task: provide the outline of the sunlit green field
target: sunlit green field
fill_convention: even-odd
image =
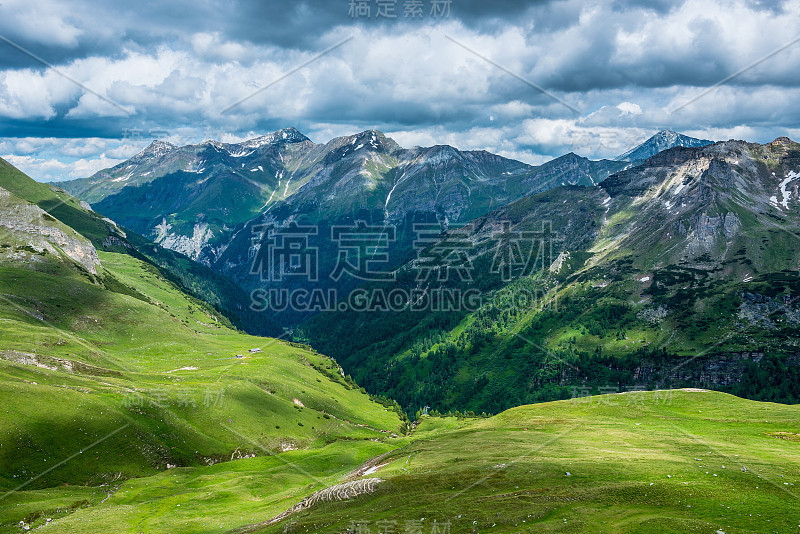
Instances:
[[[380,529],[391,525],[399,532],[417,528],[421,532],[526,532],[796,532],[800,526],[800,413],[800,408],[744,400],[721,393],[677,390],[672,392],[645,392],[603,396],[520,407],[491,418],[467,423],[429,418],[418,429],[413,442],[395,451],[392,462],[373,474],[386,479],[375,494],[350,502],[327,504],[268,528],[264,532],[359,532],[384,532]]]
[[[350,532],[362,534],[472,532],[799,532],[800,518],[800,407],[750,401],[719,393],[695,390],[632,392],[517,407],[490,418],[424,417],[412,430],[390,404],[368,396],[330,359],[302,345],[241,334],[214,308],[187,295],[156,268],[129,255],[102,251],[96,275],[61,257],[39,255],[9,233],[0,270],[0,533],[44,527],[47,532]],[[317,504],[272,523],[266,522],[322,489],[365,478],[381,478],[376,491],[346,500]]]
[[[386,450],[385,440],[404,431],[397,413],[375,402],[342,376],[337,363],[308,349],[276,340],[246,336],[229,328],[213,308],[187,297],[145,264],[127,255],[101,253],[103,268],[97,277],[55,264],[44,264],[40,269],[0,267],[0,481],[0,528],[14,532],[20,520],[33,527],[53,518],[51,528],[96,530],[101,520],[111,531],[208,529],[213,515],[216,530],[258,520],[270,506],[261,499],[272,498],[276,510],[306,489],[322,489],[331,478]],[[164,495],[174,495],[177,483],[196,508],[175,520],[175,509],[182,499],[163,501]],[[289,461],[306,467],[286,471]]]

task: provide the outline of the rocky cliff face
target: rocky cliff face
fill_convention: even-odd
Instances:
[[[780,140],[764,146],[737,141],[718,143],[701,148],[674,148],[649,159],[645,164],[615,174],[600,186],[612,197],[608,203],[610,223],[605,225],[600,237],[606,241],[596,247],[597,259],[615,254],[621,249],[636,251],[636,263],[645,269],[676,263],[706,269],[727,264],[726,276],[737,275],[743,278],[750,274],[795,266],[798,256],[796,248],[771,237],[769,233],[782,232],[787,238],[796,234],[798,222],[797,213],[800,206],[800,155],[797,144]],[[757,234],[774,243],[769,251]]]
[[[96,274],[96,269],[100,262],[96,249],[89,241],[61,223],[37,206],[23,200],[0,187],[0,230],[9,234],[12,245],[0,251],[4,260],[10,262],[41,261],[43,256],[47,254],[57,257],[62,253],[91,273]]]

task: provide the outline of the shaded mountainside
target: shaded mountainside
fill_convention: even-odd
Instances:
[[[67,190],[92,204],[93,208],[167,248],[174,249],[234,279],[245,291],[264,286],[264,280],[251,271],[264,242],[259,242],[264,227],[283,227],[290,221],[303,225],[319,225],[318,236],[327,235],[326,243],[316,244],[320,249],[319,276],[326,279],[336,265],[336,252],[331,250],[330,227],[361,222],[371,226],[394,226],[397,236],[391,241],[387,269],[398,266],[413,256],[413,224],[435,222],[445,227],[464,223],[526,195],[567,184],[593,185],[626,165],[623,161],[591,161],[572,153],[537,167],[481,151],[461,151],[445,145],[404,149],[382,133],[370,130],[317,145],[292,128],[239,144],[210,142],[178,148],[158,141],[132,159],[92,177],[60,184]],[[284,316],[283,323],[292,324],[297,317]]]
[[[289,174],[275,172],[283,194],[279,202],[271,191],[262,211],[249,221],[230,228],[229,239],[203,245],[198,257],[248,290],[274,288],[291,293],[311,287],[337,290],[340,297],[365,282],[357,277],[331,277],[342,252],[332,238],[338,225],[361,227],[387,238],[385,272],[396,272],[392,281],[365,287],[402,289],[409,298],[417,290],[432,298],[436,290],[476,290],[495,299],[467,309],[366,312],[350,309],[327,313],[295,330],[295,336],[336,357],[369,391],[396,398],[412,411],[421,406],[496,411],[515,404],[570,395],[571,387],[615,383],[738,386],[745,375],[763,382],[765,365],[780,369],[795,352],[797,264],[797,145],[785,138],[764,146],[735,141],[697,147],[678,146],[637,162],[595,162],[570,154],[536,168],[483,152],[462,152],[447,146],[403,149],[379,132],[369,131],[317,145],[300,136],[272,134],[260,149],[275,150]],[[270,230],[291,223],[312,228],[315,237],[304,244],[317,253],[317,279],[265,276],[265,269],[274,268]],[[451,268],[443,254],[432,254],[440,264],[434,278],[419,279],[423,250],[414,247],[419,222],[450,227],[430,249],[464,249],[474,276],[467,280],[439,275]],[[524,234],[542,240],[549,231],[547,254],[537,254],[536,265],[519,265],[517,242]],[[662,131],[644,145],[655,147],[706,142]],[[276,315],[287,327],[308,321],[318,310],[288,308]],[[102,200],[120,208],[122,198],[140,189],[134,185]],[[790,401],[795,394],[779,382],[763,389]],[[725,354],[761,355],[718,368]],[[249,157],[240,146],[219,146],[213,150]],[[290,275],[294,268],[287,257],[277,267]],[[520,301],[516,293],[533,295],[531,302]],[[683,365],[674,358],[693,358]]]
[[[95,209],[157,243],[197,260],[209,242],[227,238],[235,226],[242,224],[257,214],[270,202],[288,195],[301,184],[284,177],[289,167],[298,163],[314,145],[295,129],[286,129],[239,144],[228,144],[212,141],[181,147],[158,141],[131,159],[112,168],[97,173],[90,178],[59,183],[67,191],[92,204]]]
[[[728,388],[740,394],[791,402],[800,401],[800,377],[797,369],[800,338],[800,274],[800,145],[782,137],[767,146],[734,141],[697,148],[673,148],[612,176],[596,187],[563,187],[524,198],[470,223],[464,230],[448,232],[433,248],[462,247],[466,252],[460,267],[469,268],[473,278],[465,281],[458,276],[419,280],[420,258],[402,267],[393,283],[367,286],[370,295],[402,288],[407,295],[434,295],[436,289],[455,291],[478,290],[484,297],[477,307],[439,310],[416,302],[398,313],[351,311],[326,313],[312,320],[298,333],[334,357],[369,390],[393,396],[406,408],[468,409],[494,411],[533,401],[571,396],[575,388],[672,385]],[[459,266],[443,262],[440,267],[456,273]],[[512,261],[514,253],[533,261]]]

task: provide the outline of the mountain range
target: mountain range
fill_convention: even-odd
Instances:
[[[157,140],[131,159],[88,178],[58,184],[116,222],[169,249],[179,252],[230,278],[248,291],[265,285],[264,276],[254,276],[254,263],[258,263],[259,228],[284,226],[289,222],[322,227],[317,231],[327,235],[332,227],[361,221],[374,227],[392,225],[396,237],[389,245],[387,271],[413,257],[414,223],[437,223],[443,228],[458,226],[527,195],[565,185],[593,185],[631,164],[627,161],[604,160],[594,161],[570,153],[536,167],[481,151],[462,151],[446,145],[405,149],[379,131],[367,131],[317,145],[291,127],[241,143],[228,144],[212,141],[180,147]],[[319,278],[326,281],[337,263],[337,251],[323,243],[319,244]],[[665,142],[702,143],[673,133],[661,132],[636,149],[638,154],[663,146]],[[284,325],[301,319],[286,313],[279,319]]]
[[[442,309],[407,300],[393,313],[344,310],[319,315],[302,327],[302,334],[320,349],[333,356],[369,390],[388,395],[410,408],[428,405],[443,409],[501,410],[509,406],[570,396],[572,388],[684,386],[722,388],[770,399],[798,399],[799,388],[792,377],[800,361],[800,306],[795,302],[800,291],[800,218],[800,145],[784,137],[765,145],[732,141],[695,148],[674,147],[615,174],[596,186],[565,186],[525,197],[447,233],[432,247],[446,251],[461,246],[466,258],[449,268],[471,268],[472,278],[419,279],[419,257],[398,269],[396,279],[390,286],[366,286],[368,296],[400,289],[403,295],[436,295],[438,290],[487,295],[478,306]],[[536,260],[531,264],[508,261],[509,252]]]
[[[764,146],[735,140],[717,144],[664,130],[614,160],[592,161],[571,153],[536,167],[483,152],[460,151],[450,146],[404,149],[381,133],[372,130],[317,145],[292,128],[239,144],[204,143],[182,147],[156,142],[134,158],[90,178],[61,184],[117,223],[187,255],[233,281],[250,296],[263,290],[336,292],[332,301],[318,307],[255,307],[271,320],[293,330],[294,339],[310,343],[333,357],[369,391],[395,399],[408,411],[422,406],[495,412],[513,405],[567,396],[571,387],[608,381],[646,387],[667,383],[732,389],[757,370],[765,353],[795,359],[797,248],[786,242],[800,236],[797,217],[798,185],[798,145],[784,137]],[[384,260],[374,276],[335,277],[342,263],[342,248],[334,238],[342,227],[379,235],[382,246],[354,251]],[[273,274],[274,228],[313,229],[313,239],[301,240],[294,257],[313,249],[316,271],[313,281],[287,255]],[[480,305],[455,309],[412,309],[411,294],[427,299],[440,290],[462,294],[473,289],[485,297]],[[407,296],[393,311],[353,309],[348,299],[354,290]],[[546,254],[517,242],[520,235],[547,242]],[[522,265],[515,256],[537,257],[536,266]],[[434,228],[421,246],[418,226]],[[521,292],[535,297],[520,304],[512,295]]]
[[[183,253],[209,266],[220,260],[233,236],[254,218],[281,220],[300,217],[306,220],[342,220],[366,213],[373,221],[402,222],[411,212],[431,217],[446,225],[463,223],[525,195],[565,184],[595,184],[626,164],[609,160],[591,161],[571,153],[537,167],[481,151],[463,151],[444,145],[404,149],[380,132],[370,130],[317,145],[292,127],[242,143],[226,144],[213,141],[180,147],[157,140],[131,159],[88,178],[58,183],[60,187],[89,203],[109,217],[164,246]]]
[[[785,530],[796,524],[791,488],[797,481],[797,407],[774,403],[800,403],[800,275],[800,145],[785,137],[763,145],[738,141],[666,149],[644,160],[616,163],[620,168],[598,183],[572,184],[569,174],[549,189],[529,193],[460,224],[446,224],[436,211],[410,212],[397,223],[379,209],[344,215],[334,207],[375,201],[344,188],[323,202],[295,195],[240,225],[314,223],[322,233],[358,219],[383,231],[424,219],[437,227],[424,242],[396,255],[390,278],[361,280],[352,289],[370,303],[294,318],[293,342],[246,335],[240,329],[275,328],[266,315],[250,308],[246,290],[218,272],[151,241],[53,185],[38,183],[0,159],[0,396],[6,409],[0,411],[0,531],[16,532],[45,526],[54,532],[141,531],[208,532],[350,531],[399,526],[429,530],[520,532],[520,528],[593,531]],[[256,258],[268,240],[250,241]],[[699,387],[772,402],[757,403]],[[274,285],[305,288],[280,280]]]

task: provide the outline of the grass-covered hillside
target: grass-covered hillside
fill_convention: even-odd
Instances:
[[[21,528],[74,521],[86,532],[97,532],[94,507],[122,487],[152,487],[152,480],[176,481],[172,473],[204,468],[193,501],[214,500],[218,515],[195,513],[194,526],[160,523],[159,512],[143,507],[126,524],[127,513],[116,513],[108,531],[178,531],[237,526],[259,516],[253,496],[320,486],[333,466],[346,469],[385,449],[384,440],[404,433],[405,426],[391,404],[375,402],[344,375],[336,362],[305,347],[273,339],[246,335],[235,329],[217,309],[187,294],[157,266],[128,253],[97,251],[89,238],[6,188],[0,189],[0,405],[0,531],[18,532]],[[337,459],[331,466],[306,465],[279,477],[253,477],[249,470],[239,467],[242,458],[250,458],[265,472],[294,461],[299,465],[310,454]],[[252,516],[233,517],[232,508],[252,504]],[[290,462],[274,455],[286,451],[297,458]],[[205,485],[206,476],[214,478],[212,492]]]
[[[121,227],[114,221],[95,212],[87,205],[56,186],[37,182],[0,158],[0,187],[18,198],[36,206],[45,212],[49,221],[56,220],[72,229],[71,235],[76,233],[92,243],[97,250],[124,253],[153,265],[166,277],[176,283],[183,291],[212,304],[241,328],[258,335],[277,335],[280,331],[267,314],[251,312],[249,296],[230,280],[191,260],[186,256],[156,245],[137,234]]]
[[[323,503],[256,530],[260,532],[384,532],[388,532],[516,533],[523,532],[674,533],[709,533],[796,532],[800,525],[800,475],[800,407],[754,402],[716,392],[678,390],[601,396],[518,407],[488,419],[467,420],[424,418],[411,441],[377,462],[378,468],[368,476],[383,479],[373,493],[354,501]]]
[[[324,356],[280,341],[243,335],[226,326],[212,308],[184,295],[142,263],[120,254],[100,253],[104,279],[95,279],[77,271],[49,273],[24,268],[0,267],[0,340],[0,400],[4,408],[0,413],[0,483],[5,494],[0,502],[0,525],[7,529],[23,520],[57,518],[97,503],[129,480],[125,487],[150,484],[131,480],[136,477],[157,477],[168,468],[198,467],[226,462],[207,469],[210,476],[225,471],[214,484],[213,499],[204,490],[201,495],[218,503],[221,525],[236,525],[238,518],[228,518],[228,502],[253,498],[238,493],[272,491],[278,482],[270,476],[247,482],[251,475],[240,474],[237,459],[253,455],[267,473],[277,452],[296,449],[300,457],[316,449],[341,458],[340,465],[354,465],[370,456],[392,433],[402,433],[401,421],[393,410],[376,403],[343,378],[337,364]],[[325,472],[309,468],[287,474],[286,487],[297,488],[318,484],[303,471]],[[114,531],[134,530],[134,524],[118,523]],[[230,483],[233,494],[221,488]]]

